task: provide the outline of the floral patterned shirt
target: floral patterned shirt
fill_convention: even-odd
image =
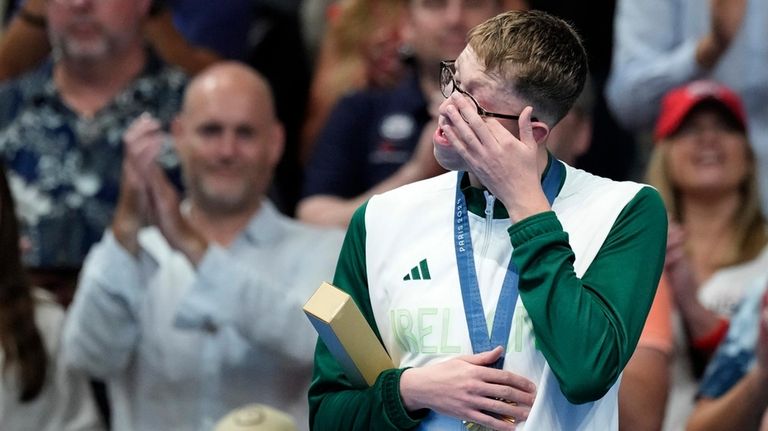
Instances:
[[[149,112],[167,126],[179,108],[187,78],[181,71],[164,65],[153,53],[149,52],[146,65],[140,75],[112,100],[92,117],[79,116],[63,102],[53,80],[53,62],[49,60],[36,70],[0,86],[0,154],[5,164],[22,226],[22,234],[29,240],[30,248],[24,252],[24,264],[36,268],[79,268],[92,244],[98,241],[111,220],[118,196],[123,152],[122,135],[127,126],[144,111]],[[164,164],[178,175],[178,164],[169,144],[162,155]]]

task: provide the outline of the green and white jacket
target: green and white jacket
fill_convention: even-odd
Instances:
[[[570,167],[551,158],[547,169],[564,168],[563,181],[550,211],[535,215],[511,225],[505,209],[486,192],[470,187],[465,174],[461,186],[468,205],[476,271],[488,323],[492,321],[510,255],[520,272],[519,295],[506,351],[504,369],[523,376],[537,384],[537,395],[528,420],[517,427],[522,430],[618,430],[618,383],[621,372],[634,351],[662,271],[668,218],[659,195],[653,188],[632,182],[614,182]],[[473,353],[465,317],[456,264],[453,217],[458,173],[452,172],[375,196],[357,210],[352,219],[338,263],[334,283],[352,296],[398,367],[382,373],[372,388],[354,388],[321,340],[317,345],[313,383],[309,395],[313,430],[365,430],[432,429],[433,412],[405,412],[399,393],[399,377],[403,370]]]

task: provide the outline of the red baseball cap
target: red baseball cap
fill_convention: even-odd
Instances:
[[[746,130],[747,118],[740,98],[734,91],[723,85],[711,80],[698,80],[673,89],[666,93],[661,102],[661,107],[654,131],[654,139],[657,141],[667,137],[676,132],[686,117],[694,107],[705,101],[713,101],[717,102],[727,109],[744,129]]]

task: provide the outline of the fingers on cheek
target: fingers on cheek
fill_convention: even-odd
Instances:
[[[454,124],[460,124],[466,122],[459,108],[456,105],[452,104],[446,107],[446,111],[449,117]]]
[[[451,119],[451,123],[450,127],[454,137],[461,140],[465,143],[469,142],[474,133],[467,122],[458,110],[454,107],[449,118]]]

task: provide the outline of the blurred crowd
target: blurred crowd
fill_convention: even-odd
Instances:
[[[308,429],[307,395],[317,335],[300,308],[322,281],[331,281],[349,218],[370,196],[446,172],[433,157],[432,145],[440,94],[440,61],[455,59],[465,46],[467,31],[487,19],[509,9],[541,9],[571,22],[584,39],[591,69],[583,94],[547,138],[548,151],[567,164],[608,178],[648,183],[660,192],[670,218],[664,272],[638,345],[621,378],[619,421],[621,430],[768,430],[768,72],[768,3],[757,0],[608,0],[589,3],[545,0],[4,0],[0,53],[0,333],[0,430],[236,430],[234,414],[254,418],[254,429]]]

